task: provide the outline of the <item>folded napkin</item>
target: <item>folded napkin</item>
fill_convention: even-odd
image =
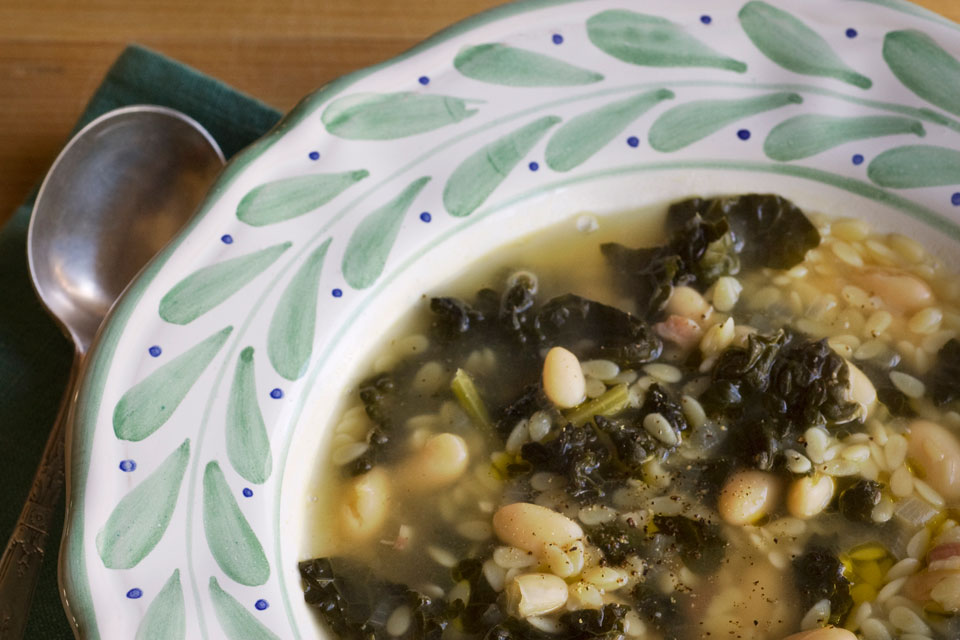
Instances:
[[[26,232],[36,192],[19,208],[0,233],[0,300],[5,301],[0,310],[0,486],[5,494],[0,502],[0,544],[4,544],[13,528],[27,494],[63,392],[72,357],[72,347],[37,300],[30,283],[26,258]],[[78,122],[75,131],[106,111],[131,104],[154,104],[179,109],[199,122],[216,139],[228,159],[271,128],[281,116],[276,110],[184,65],[140,46],[129,46],[112,66]],[[48,640],[73,638],[59,599],[57,580],[57,556],[63,521],[62,507],[50,533],[50,541],[30,616],[26,638]]]

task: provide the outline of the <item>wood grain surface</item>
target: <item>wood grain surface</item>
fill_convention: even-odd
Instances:
[[[48,168],[103,74],[128,42],[137,42],[185,62],[285,111],[306,93],[343,74],[392,57],[453,22],[496,5],[498,0],[193,0],[0,0],[0,223],[4,222]],[[960,0],[916,0],[920,4],[960,22]]]

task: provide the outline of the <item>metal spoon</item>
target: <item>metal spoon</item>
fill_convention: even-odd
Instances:
[[[197,122],[174,110],[152,106],[132,106],[111,111],[90,123],[71,139],[54,163],[41,186],[28,231],[27,250],[32,281],[40,299],[75,346],[75,355],[66,390],[22,513],[0,561],[0,640],[22,638],[46,545],[49,526],[64,483],[64,436],[82,362],[107,312],[134,276],[173,236],[191,216],[225,162],[217,143]]]

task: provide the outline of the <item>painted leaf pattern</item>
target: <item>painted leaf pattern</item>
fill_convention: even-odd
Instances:
[[[483,82],[516,87],[541,87],[591,84],[603,80],[603,75],[576,66],[553,57],[523,49],[494,43],[466,47],[457,54],[454,60],[454,67],[463,75]]]
[[[880,154],[868,166],[868,177],[880,186],[894,188],[909,188],[960,185],[960,151],[946,147],[922,145],[912,145],[891,149]]]
[[[138,627],[135,640],[183,640],[186,636],[186,618],[184,597],[180,580],[180,570],[176,569],[151,603]]]
[[[478,110],[469,106],[479,101],[439,95],[427,95],[407,92],[385,94],[367,93],[354,94],[335,99],[323,112],[321,120],[330,133],[341,138],[364,140],[384,140],[408,137],[460,122],[476,114]]]
[[[114,433],[120,440],[138,441],[143,440],[165,424],[194,384],[220,350],[234,328],[227,327],[210,336],[159,368],[127,391],[115,406],[113,420]]]
[[[946,51],[930,36],[920,31],[908,29],[890,32],[885,36],[883,46],[883,59],[894,74],[907,88],[925,100],[953,114],[960,115],[960,62]]]
[[[812,29],[788,12],[760,0],[754,0],[744,5],[739,14],[740,23],[747,35],[758,49],[776,64],[796,73],[834,78],[863,89],[872,87],[872,81],[849,67],[839,58],[827,41]]]
[[[161,300],[159,310],[160,317],[170,323],[183,325],[188,324],[209,311],[236,293],[277,260],[293,243],[284,242],[250,254],[231,259],[200,269],[182,280],[169,291]]]
[[[362,222],[358,225],[349,239],[341,267],[344,278],[348,284],[356,289],[363,289],[372,285],[381,273],[400,228],[403,217],[415,198],[429,181],[430,177],[421,177],[410,184],[395,198],[364,218]]]
[[[768,135],[764,143],[764,151],[769,158],[779,161],[791,161],[809,157],[843,144],[853,141],[877,137],[900,134],[913,134],[922,138],[926,133],[921,121],[897,116],[844,117],[819,114],[803,114],[789,119],[774,127]]]
[[[218,463],[214,461],[207,464],[203,479],[203,525],[209,549],[222,571],[234,581],[247,586],[263,585],[270,576],[270,567],[259,541],[240,509]]]
[[[675,94],[666,88],[622,99],[577,116],[561,126],[551,137],[546,148],[545,157],[548,166],[555,171],[568,171],[578,166],[590,158],[618,135],[635,120],[661,101],[673,98]]]
[[[234,469],[238,474],[251,483],[262,484],[270,475],[272,468],[271,448],[265,425],[259,405],[254,369],[254,349],[248,346],[239,355],[228,400],[225,433],[228,457]]]
[[[328,239],[313,251],[287,286],[273,314],[267,336],[268,356],[273,367],[280,375],[289,380],[296,380],[305,373],[312,351],[314,337],[319,280],[327,251],[332,239]]]
[[[210,577],[208,591],[216,618],[228,640],[279,640],[279,638],[268,629],[258,620],[239,602],[232,596],[222,589],[215,577]]]
[[[177,499],[190,454],[190,440],[185,440],[160,466],[125,496],[114,509],[97,536],[96,547],[105,567],[112,569],[128,569],[134,567],[150,553],[164,535],[177,504]]]
[[[310,175],[282,179],[256,187],[244,196],[237,208],[237,218],[243,222],[256,227],[269,225],[294,218],[306,214],[323,206],[355,183],[369,176],[367,170],[358,170],[341,173]]]
[[[676,151],[696,142],[743,118],[789,105],[802,103],[802,97],[795,93],[783,92],[749,98],[729,100],[707,100],[695,101],[679,105],[663,113],[651,126],[648,136],[651,147],[658,151],[665,152]]]
[[[592,43],[606,53],[625,62],[637,65],[659,67],[712,67],[741,73],[746,71],[747,65],[741,61],[722,55],[686,32],[683,28],[664,18],[621,9],[604,11],[590,18],[587,22],[588,35]]]
[[[550,128],[559,123],[561,119],[555,116],[545,116],[526,125],[486,145],[466,158],[454,171],[448,179],[443,192],[443,202],[448,212],[455,217],[462,217],[470,215],[484,202]]]

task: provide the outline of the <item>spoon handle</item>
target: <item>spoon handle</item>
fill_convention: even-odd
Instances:
[[[47,441],[26,502],[0,560],[0,640],[20,640],[24,635],[34,593],[45,552],[49,530],[57,506],[62,495],[65,473],[65,435],[81,359],[78,353],[74,358],[67,384],[56,419]]]

